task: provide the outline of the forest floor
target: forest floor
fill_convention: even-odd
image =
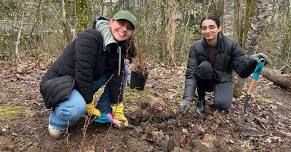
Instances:
[[[26,59],[23,63],[18,65],[12,62],[0,60],[0,151],[48,151],[52,152],[69,151],[116,151],[120,152],[125,151],[167,151],[176,152],[181,151],[185,152],[190,151],[287,151],[291,150],[291,93],[275,85],[271,82],[263,78],[259,80],[253,96],[250,102],[247,116],[243,112],[243,98],[236,98],[228,113],[220,113],[207,106],[205,116],[201,118],[194,112],[194,107],[191,108],[189,112],[183,115],[176,114],[176,110],[179,105],[183,93],[185,68],[174,68],[161,65],[155,65],[151,67],[145,90],[141,91],[127,88],[124,104],[126,105],[126,115],[130,123],[138,127],[135,129],[118,129],[103,124],[91,123],[86,130],[82,129],[84,125],[84,117],[78,123],[70,127],[68,133],[62,139],[55,139],[49,136],[47,129],[49,112],[44,106],[39,90],[39,83],[42,76],[45,72],[49,62],[44,63],[40,63],[33,59]],[[207,94],[208,106],[213,98],[213,94]]]

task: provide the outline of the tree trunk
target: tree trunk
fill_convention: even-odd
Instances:
[[[169,64],[175,65],[175,46],[176,28],[177,24],[176,23],[178,11],[178,1],[176,0],[172,0],[168,3],[167,14],[167,24],[165,30],[166,28],[166,32],[165,51],[166,51],[165,55],[167,55],[166,58],[166,62],[167,60]]]
[[[127,10],[130,9],[130,1],[128,0],[124,0],[123,3],[123,8]]]
[[[291,89],[291,75],[289,74],[281,74],[281,72],[277,70],[273,70],[268,68],[264,68],[264,69],[262,73],[263,76],[274,83],[275,84],[285,88]]]
[[[246,10],[245,11],[246,5],[247,5],[245,1],[235,0],[235,31],[236,29],[235,34],[235,36],[234,36],[236,40],[237,40],[240,45],[242,45],[243,39],[244,23],[244,18]]]
[[[239,14],[236,15],[238,16],[235,21],[235,18],[236,14],[235,13],[235,9],[240,10],[240,6],[238,2],[236,0],[236,4],[237,6],[235,8],[235,1],[233,0],[225,0],[224,3],[224,7],[223,24],[223,34],[232,39],[235,39],[234,33],[235,25],[239,25],[240,19]],[[241,92],[241,88],[243,88],[243,80],[237,75],[236,74],[234,81],[234,94],[233,92],[234,97],[236,97],[240,96]],[[240,29],[240,25],[235,28]]]
[[[38,26],[40,21],[41,11],[41,4],[42,0],[39,0],[38,2],[38,6],[37,10],[36,19],[34,23],[30,33],[30,37],[32,37],[34,31]],[[38,32],[37,30],[36,32]]]
[[[242,34],[241,44],[245,44],[248,34],[248,33],[250,29],[251,19],[253,17],[255,10],[255,8],[257,0],[247,0],[246,5],[245,14],[243,22],[243,26],[242,30],[243,29],[241,34]]]
[[[66,16],[66,12],[65,1],[63,0],[61,0],[61,6],[62,14],[61,18],[63,29],[63,33],[65,38],[67,42],[70,42],[72,39],[71,28],[67,21]]]
[[[265,28],[268,15],[269,15],[269,11],[268,7],[270,2],[269,0],[258,0],[257,3],[257,7],[256,11],[257,11],[252,20],[251,25],[251,29],[249,33],[248,34],[246,41],[245,48],[248,52],[250,54],[255,52],[257,47],[260,35]]]
[[[223,31],[224,35],[225,35],[230,38],[233,39],[234,37],[234,24],[235,26],[234,19],[234,0],[227,0],[225,1],[224,2],[224,14],[223,18],[224,26]]]
[[[224,15],[224,8],[225,4],[223,4],[227,1],[227,3],[231,3],[230,2],[234,3],[234,0],[220,0],[216,0],[215,4],[216,6],[215,10],[214,15],[218,16],[219,18]],[[234,6],[234,4],[232,4],[232,7],[235,7]],[[231,8],[233,9],[234,9],[234,8]],[[233,10],[232,12],[234,12]]]
[[[106,16],[104,11],[105,9],[105,4],[104,0],[100,0],[100,3],[101,7],[100,5],[101,9],[101,14],[102,16]]]
[[[257,1],[256,9],[257,11],[252,20],[251,25],[251,29],[249,33],[248,34],[247,40],[245,46],[245,48],[249,54],[255,52],[255,48],[257,47],[260,34],[261,34],[265,27],[266,23],[266,19],[268,16],[268,10],[269,0],[257,0]],[[242,91],[243,89],[244,91],[243,85],[244,87],[243,81],[244,80],[240,79],[236,82],[235,86],[235,91],[234,91],[236,95],[240,95]],[[250,5],[249,3],[248,5]]]
[[[206,16],[208,12],[208,1],[210,0],[202,0],[202,10],[206,10],[207,11],[202,11],[203,16]]]
[[[283,33],[282,28],[282,23],[278,22],[275,22],[275,26],[274,27],[278,33],[276,36],[276,40],[275,42],[276,48],[277,50],[281,50],[283,45],[283,40],[282,35],[283,35],[282,31]],[[274,12],[274,15],[272,15],[272,20],[275,20],[279,18],[281,14],[280,12],[280,8],[279,6],[280,2],[276,3],[275,3],[273,7],[275,8],[273,8]]]
[[[90,24],[89,21],[89,11],[88,2],[84,0],[76,0],[76,4],[77,18],[77,33],[78,33],[85,30],[89,25]]]
[[[21,15],[21,21],[19,23],[20,25],[18,27],[18,32],[16,41],[15,50],[16,59],[20,62],[21,62],[19,54],[19,45],[21,41],[21,35],[23,26],[24,14],[24,10],[22,10]]]
[[[181,60],[180,64],[179,62],[180,66],[184,63],[186,57],[188,57],[185,51],[186,50],[188,50],[189,40],[190,31],[189,30],[189,25],[191,18],[191,9],[195,6],[192,6],[196,4],[190,0],[188,0],[188,1],[184,3],[185,10],[188,10],[183,14],[187,16],[186,22],[184,26],[183,42],[180,48],[180,52],[181,56],[180,55]],[[186,6],[188,7],[185,7]]]
[[[74,1],[73,8],[74,9],[73,12],[73,19],[72,32],[73,30],[72,35],[72,39],[75,39],[77,36],[77,13],[76,6],[77,8],[76,3],[76,1]]]
[[[158,18],[157,21],[157,26],[159,29],[161,35],[166,35],[166,15],[167,11],[166,4],[167,4],[166,0],[160,0],[158,6],[159,6],[158,10],[160,13],[160,15],[156,18]],[[165,61],[166,51],[165,40],[166,42],[166,38],[165,36],[160,38],[161,41],[158,41],[159,45],[160,45],[160,49],[158,50],[158,54],[159,60],[163,62]]]

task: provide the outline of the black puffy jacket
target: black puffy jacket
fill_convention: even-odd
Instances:
[[[217,83],[221,83],[225,82],[232,81],[232,70],[234,70],[240,77],[245,78],[249,76],[254,70],[256,66],[257,62],[251,59],[246,56],[244,51],[239,45],[239,44],[230,39],[226,37],[220,32],[218,35],[217,50],[216,48],[215,61],[213,67],[213,76]],[[197,84],[196,79],[196,73],[197,67],[201,62],[206,61],[210,61],[208,54],[208,46],[204,38],[196,42],[192,45],[190,49],[188,62],[186,71],[185,88],[184,93],[184,97],[193,97],[194,95]]]
[[[77,89],[83,97],[85,99],[86,103],[90,103],[96,90],[93,90],[91,86],[94,80],[97,80],[101,75],[105,74],[109,79],[113,74],[113,76],[108,83],[110,90],[110,98],[113,103],[121,102],[122,100],[121,90],[120,88],[123,77],[124,61],[123,63],[125,49],[125,45],[121,44],[122,59],[121,66],[121,73],[118,77],[118,61],[117,44],[111,44],[104,48],[102,35],[94,29],[89,29],[79,34],[81,35],[77,38],[67,46],[64,50],[63,54],[57,58],[57,59],[48,70],[46,74],[44,75],[40,84],[40,91],[43,97],[45,104],[46,108],[51,108],[55,106],[59,103],[69,98],[71,94],[73,88]]]

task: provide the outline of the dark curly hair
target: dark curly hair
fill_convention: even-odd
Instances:
[[[200,28],[202,28],[202,22],[207,19],[213,20],[216,24],[219,29],[220,25],[220,21],[219,17],[218,17],[214,15],[210,15],[208,16],[207,16],[202,19],[201,20],[200,24]]]

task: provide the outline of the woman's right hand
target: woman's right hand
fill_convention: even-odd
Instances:
[[[193,97],[191,101],[191,99],[186,97],[187,98],[184,98],[180,104],[180,108],[179,111],[183,113],[187,112],[190,108],[190,106],[191,108]]]

